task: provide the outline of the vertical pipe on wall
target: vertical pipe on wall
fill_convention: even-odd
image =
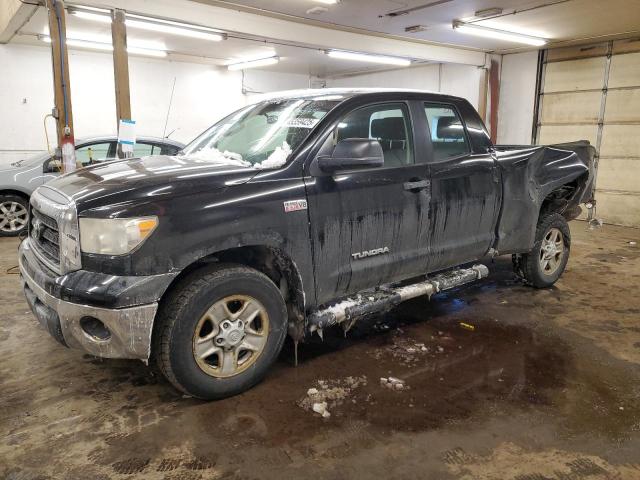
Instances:
[[[607,42],[607,50],[604,75],[603,76],[603,84],[600,109],[599,110],[597,135],[595,149],[596,147],[596,154],[594,168],[594,181],[592,185],[592,197],[595,197],[597,178],[597,174],[600,156],[600,151],[602,143],[604,125],[607,100],[609,79],[611,68],[611,64],[613,52],[613,41]]]
[[[493,143],[497,144],[498,116],[500,84],[500,64],[496,59],[492,58],[490,61],[489,74],[490,107],[489,117],[490,119],[490,136]]]
[[[114,78],[117,121],[117,129],[122,119],[131,120],[130,90],[127,45],[127,37],[125,21],[125,11],[118,9],[112,10],[112,20],[111,24],[113,48],[113,56]],[[118,145],[118,156],[121,156],[120,147]]]
[[[54,116],[56,120],[58,146],[55,157],[61,162],[62,171],[66,173],[75,169],[75,154],[73,120],[71,101],[69,72],[68,55],[66,41],[66,28],[64,2],[60,0],[45,0],[48,13],[49,29],[51,41],[51,47],[54,89]]]
[[[544,85],[544,80],[546,65],[546,58],[548,50],[540,50],[538,53],[538,59],[536,75],[536,80],[534,104],[534,109],[532,127],[531,141],[532,145],[537,144],[539,139],[539,129],[541,121],[541,113]]]
[[[481,71],[479,82],[478,112],[482,120],[486,124],[487,122],[487,114],[488,92],[488,71],[486,67],[480,67]]]

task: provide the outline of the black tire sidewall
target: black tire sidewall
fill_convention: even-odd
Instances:
[[[29,222],[29,201],[25,198],[18,195],[10,194],[0,194],[0,204],[9,201],[18,203],[22,205],[28,211],[27,217],[27,221],[24,226],[24,227],[19,230],[12,232],[7,232],[0,230],[0,237],[13,237],[18,236],[27,230]]]
[[[536,234],[536,241],[527,259],[527,280],[534,286],[540,288],[544,288],[552,286],[558,280],[565,270],[570,255],[571,239],[569,227],[567,221],[562,215],[555,213],[544,217],[537,227]],[[548,275],[544,273],[540,265],[539,256],[542,245],[543,239],[552,228],[557,228],[562,233],[565,250],[560,266],[553,275]]]
[[[196,292],[174,322],[169,344],[169,357],[172,371],[177,381],[189,394],[202,399],[214,399],[227,397],[249,389],[263,378],[281,350],[287,330],[287,317],[285,304],[279,291],[267,277],[257,272],[236,271],[230,269],[218,271],[215,281],[207,284]],[[192,350],[193,335],[198,321],[212,304],[225,297],[233,295],[247,295],[257,299],[265,308],[269,317],[269,335],[264,349],[255,363],[246,370],[235,376],[227,378],[216,378],[202,371],[195,361]]]

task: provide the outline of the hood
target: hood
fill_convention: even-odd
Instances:
[[[233,161],[225,162],[210,162],[194,159],[184,156],[150,156],[139,158],[113,161],[84,168],[62,176],[47,184],[75,200],[79,211],[112,204],[144,202],[152,201],[158,196],[194,194],[204,191],[211,191],[247,182],[258,172],[250,168],[234,165]]]
[[[35,166],[40,166],[52,155],[47,152],[42,152],[29,157],[27,157],[1,166],[0,171],[5,172],[10,171],[15,172],[29,169]]]

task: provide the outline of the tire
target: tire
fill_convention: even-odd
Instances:
[[[569,227],[565,218],[557,213],[542,215],[537,226],[534,246],[530,252],[515,258],[516,271],[526,283],[536,288],[547,288],[555,284],[565,270],[569,258],[571,241]],[[555,245],[547,247],[551,242]],[[558,252],[561,246],[562,251]]]
[[[221,264],[198,270],[184,278],[162,303],[158,315],[155,333],[154,355],[161,372],[180,391],[197,398],[208,400],[219,399],[235,395],[249,389],[263,379],[281,351],[287,331],[287,310],[280,291],[267,276],[253,269],[239,265]],[[259,312],[250,320],[253,311]]]
[[[0,237],[8,237],[17,236],[27,231],[29,219],[28,204],[28,199],[14,194],[0,194]]]

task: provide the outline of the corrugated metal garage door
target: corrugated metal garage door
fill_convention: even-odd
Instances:
[[[640,39],[610,42],[586,47],[573,47],[544,51],[544,65],[540,85],[536,142],[546,144],[586,139],[597,147],[599,154],[596,198],[598,206],[598,215],[608,223],[636,226],[640,226]]]

